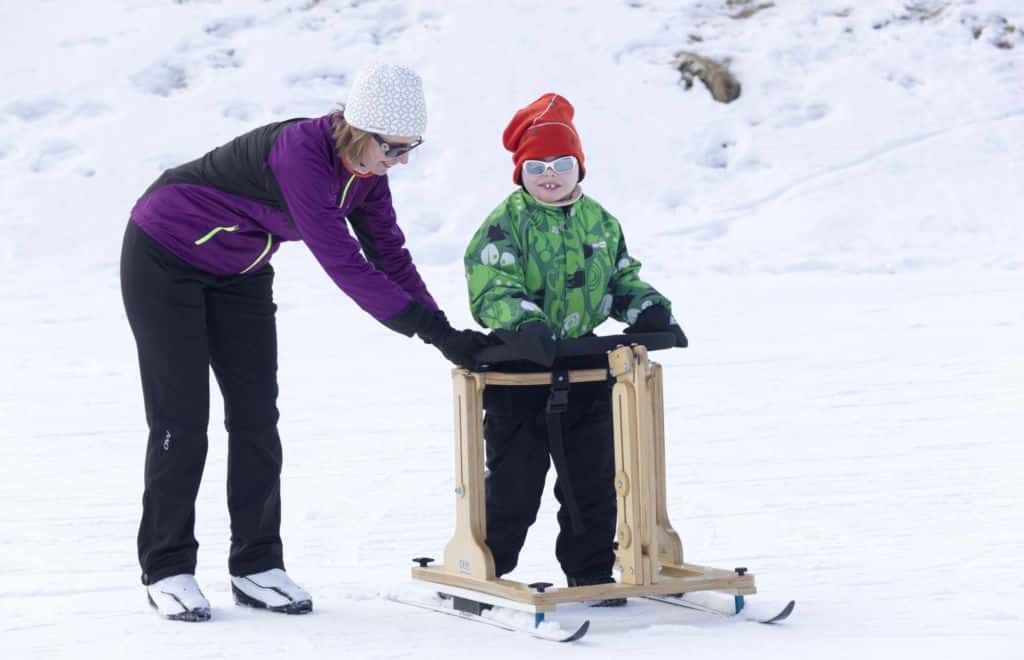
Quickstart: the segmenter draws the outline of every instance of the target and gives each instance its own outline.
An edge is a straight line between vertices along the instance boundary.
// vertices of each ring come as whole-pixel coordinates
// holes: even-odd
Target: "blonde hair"
[[[336,154],[350,163],[358,165],[367,147],[374,139],[372,133],[357,128],[351,125],[344,119],[343,108],[331,115],[332,123],[332,132]]]

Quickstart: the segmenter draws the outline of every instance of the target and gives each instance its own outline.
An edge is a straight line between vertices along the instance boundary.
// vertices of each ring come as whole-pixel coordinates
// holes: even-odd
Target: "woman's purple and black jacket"
[[[191,162],[164,172],[134,206],[130,218],[149,236],[194,267],[216,275],[243,274],[264,266],[283,241],[303,240],[332,280],[365,311],[395,331],[413,335],[413,308],[438,309],[416,269],[398,225],[386,176],[359,177],[347,169],[335,152],[331,115],[313,119],[294,119],[257,128]]]

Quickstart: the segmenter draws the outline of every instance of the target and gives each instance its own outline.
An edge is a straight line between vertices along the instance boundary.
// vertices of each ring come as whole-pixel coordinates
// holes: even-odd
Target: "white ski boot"
[[[178,574],[160,580],[147,586],[148,602],[164,617],[171,620],[195,622],[210,620],[210,604],[201,591],[193,575],[189,574]]]
[[[312,600],[310,594],[293,582],[284,570],[276,568],[258,573],[242,576],[231,576],[232,590],[236,604],[288,614],[304,614],[312,611]]]

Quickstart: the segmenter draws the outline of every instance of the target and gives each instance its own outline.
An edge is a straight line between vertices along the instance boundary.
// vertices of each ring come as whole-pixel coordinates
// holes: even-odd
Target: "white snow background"
[[[485,658],[650,656],[795,658],[1023,658],[1024,446],[1024,5],[1018,0],[782,0],[746,19],[733,18],[743,3],[714,0],[325,1],[51,0],[0,5],[0,365],[0,655],[4,658]],[[315,613],[291,618],[233,606],[226,569],[225,438],[218,394],[213,397],[208,464],[197,507],[198,578],[213,606],[213,622],[196,626],[160,620],[147,606],[135,555],[146,432],[134,346],[120,300],[117,260],[131,204],[158,174],[264,122],[325,113],[344,99],[354,71],[379,57],[415,64],[425,80],[430,116],[425,145],[391,175],[399,220],[424,279],[456,325],[471,325],[460,259],[466,242],[488,212],[511,190],[511,162],[499,139],[513,111],[547,91],[561,92],[575,104],[589,173],[583,187],[619,218],[646,279],[670,297],[692,347],[654,355],[665,366],[669,512],[691,562],[753,570],[761,592],[750,603],[798,600],[797,613],[778,628],[723,621],[638,600],[618,611],[565,607],[565,620],[593,619],[590,635],[576,645],[553,645],[389,602],[381,595],[406,588],[413,555],[441,556],[453,527],[451,394],[447,365],[433,349],[385,330],[334,287],[301,244],[286,245],[275,259],[280,350],[285,558],[291,575],[314,594]],[[700,83],[685,91],[669,61],[680,48],[730,60],[744,92],[733,104],[716,103]],[[553,498],[548,495],[513,578],[559,582]]]

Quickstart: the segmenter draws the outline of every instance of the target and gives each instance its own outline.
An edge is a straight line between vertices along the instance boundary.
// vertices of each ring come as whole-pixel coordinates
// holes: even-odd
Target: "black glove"
[[[433,344],[438,339],[453,330],[442,311],[429,308],[421,303],[412,300],[402,311],[392,317],[380,320],[385,326],[408,337],[418,335],[427,343]]]
[[[494,344],[494,340],[489,335],[469,329],[463,330],[453,330],[437,343],[435,344],[447,360],[461,367],[472,370],[477,367],[476,355],[480,350]]]
[[[533,321],[520,326],[517,331],[496,330],[495,334],[505,343],[511,346],[519,358],[547,367],[553,365],[557,352],[557,342],[549,326],[544,321]]]
[[[449,323],[443,311],[439,309],[432,312],[424,308],[419,318],[416,323],[415,332],[424,342],[430,344],[440,347],[441,343],[451,334],[455,332],[454,328]]]
[[[472,369],[476,368],[476,354],[482,349],[493,344],[494,340],[487,335],[473,330],[456,330],[451,326],[442,310],[437,310],[432,312],[424,310],[416,324],[416,333],[424,342],[436,346],[447,360],[463,368]]]
[[[653,332],[672,332],[676,339],[676,347],[684,347],[688,346],[688,341],[680,326],[674,322],[668,309],[660,305],[651,305],[642,311],[638,316],[635,322],[624,330],[625,334]]]
[[[651,305],[640,312],[635,321],[624,330],[625,334],[668,331],[669,326],[671,322],[671,316],[668,309],[660,305]]]
[[[681,327],[677,324],[671,324],[668,329],[675,335],[676,341],[676,347],[682,347],[684,348],[688,346],[688,340]]]

